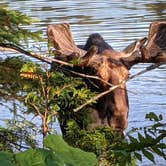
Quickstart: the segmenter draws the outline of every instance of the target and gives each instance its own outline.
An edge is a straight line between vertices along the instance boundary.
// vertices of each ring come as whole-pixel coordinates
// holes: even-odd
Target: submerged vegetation
[[[155,163],[154,153],[166,159],[165,152],[166,146],[163,140],[166,136],[165,129],[166,125],[162,120],[162,115],[158,116],[152,112],[146,115],[146,119],[153,122],[151,125],[140,128],[136,128],[126,134],[125,138],[120,135],[109,128],[103,127],[89,130],[88,125],[91,120],[89,114],[91,108],[87,107],[78,112],[73,112],[73,109],[84,103],[94,96],[97,92],[92,92],[86,85],[82,79],[70,76],[69,74],[65,75],[64,73],[50,70],[50,67],[45,64],[38,64],[22,57],[17,56],[0,60],[0,105],[7,103],[11,104],[10,110],[13,115],[13,119],[9,120],[6,127],[0,127],[0,166],[13,166],[17,165],[24,166],[38,165],[49,166],[53,165],[60,166],[93,166],[98,165],[103,166],[112,165],[114,166],[137,165],[137,160],[142,161],[143,156]],[[28,39],[42,40],[40,32],[31,32],[22,28],[24,26],[32,23],[32,19],[25,15],[17,11],[11,11],[0,7],[0,47],[4,44],[14,44],[21,47],[22,41],[26,41],[28,44]],[[61,136],[57,135],[55,131],[54,125],[57,119],[59,120],[62,130],[65,129],[65,135]],[[32,121],[26,118],[28,114],[39,118],[40,122],[39,126]],[[37,135],[43,135],[42,142],[40,145]]]

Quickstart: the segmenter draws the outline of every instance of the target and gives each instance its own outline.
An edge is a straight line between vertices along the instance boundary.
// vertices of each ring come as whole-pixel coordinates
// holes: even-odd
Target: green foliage
[[[36,132],[34,131],[35,127],[33,127],[32,123],[25,121],[26,120],[19,122],[14,120],[10,120],[7,129],[2,127],[0,127],[0,151],[7,151],[5,150],[12,152],[17,150],[18,151],[25,149],[27,149],[31,147],[34,148],[37,144],[37,143],[34,138],[33,139],[34,136]],[[33,136],[32,138],[32,134]]]
[[[66,134],[65,139],[68,143],[74,147],[77,147],[82,149],[86,151],[95,153],[98,157],[98,164],[106,166],[107,165],[114,165],[115,163],[116,158],[115,158],[114,154],[110,154],[110,146],[116,144],[121,141],[124,140],[118,133],[113,132],[113,131],[111,128],[107,127],[102,127],[89,130],[80,129],[77,124],[73,121],[72,121],[68,123],[68,129]]]
[[[138,129],[134,129],[128,133],[126,138],[122,138],[119,134],[115,133],[109,128],[104,127],[88,130],[87,128],[90,121],[88,116],[89,112],[88,108],[82,110],[75,114],[72,110],[90,99],[95,94],[86,88],[86,86],[81,79],[70,77],[58,72],[49,71],[46,67],[36,64],[19,57],[14,57],[3,60],[0,60],[0,69],[1,73],[0,78],[0,99],[4,101],[18,100],[27,106],[26,112],[41,117],[43,125],[42,128],[44,136],[50,132],[51,126],[55,116],[59,118],[62,129],[66,130],[65,139],[72,147],[67,144],[60,136],[50,135],[44,139],[44,148],[35,148],[36,144],[35,140],[31,138],[33,132],[35,128],[33,124],[25,120],[21,122],[15,119],[8,124],[9,129],[0,128],[0,149],[7,152],[0,152],[0,166],[13,166],[18,165],[22,166],[26,165],[29,166],[33,165],[40,166],[53,166],[51,165],[62,166],[64,165],[69,166],[92,166],[96,165],[96,158],[94,152],[98,158],[98,165],[102,166],[110,165],[117,166],[136,165],[135,160],[142,160],[144,156],[155,164],[154,153],[164,158],[166,158],[165,154],[166,146],[162,141],[166,136],[165,128],[166,124],[162,123],[162,115],[157,116],[156,114],[152,113],[147,114],[146,118],[154,123],[152,125]],[[25,27],[32,24],[34,20],[20,12],[16,11],[12,11],[5,8],[0,8],[0,43],[14,44],[19,46],[28,41],[28,39],[41,40],[40,32],[31,32]],[[28,148],[22,145],[25,144],[35,149],[30,149],[23,152],[13,153],[14,149],[19,151]],[[75,59],[71,62],[76,65],[80,63],[80,60]],[[85,152],[77,148],[79,148],[88,152]],[[132,131],[135,136],[131,135]],[[16,111],[14,107],[12,111]]]
[[[162,115],[157,116],[157,115],[152,112],[151,112],[145,116],[147,118],[152,121],[153,121],[153,124],[149,126],[142,128],[138,129],[134,129],[128,133],[135,131],[134,132],[134,133],[137,132],[137,137],[134,137],[129,134],[128,135],[129,140],[124,141],[120,141],[120,142],[112,146],[111,145],[110,153],[113,153],[120,166],[123,165],[130,163],[132,158],[135,158],[141,161],[142,161],[142,155],[144,156],[152,162],[155,163],[154,153],[166,159],[165,153],[166,147],[165,143],[162,142],[166,136],[166,134],[165,130],[163,130],[166,126],[166,124],[161,122],[163,118]],[[140,132],[138,131],[139,129],[140,131]]]
[[[0,160],[2,157],[2,162],[7,166],[12,166],[16,165],[23,166],[33,166],[31,165],[38,166],[53,166],[51,165],[60,166],[64,166],[62,165],[71,166],[95,166],[97,161],[96,156],[92,153],[85,152],[79,149],[71,147],[65,142],[64,141],[61,136],[53,135],[49,135],[45,140],[44,142],[46,149],[30,149],[26,151],[18,153],[17,153],[13,155],[9,153],[1,152],[0,155]]]
[[[115,133],[109,128],[101,128],[89,130],[82,130],[78,127],[76,123],[72,121],[68,124],[68,130],[65,139],[71,146],[78,147],[87,151],[94,152],[98,157],[100,165],[102,163],[110,165],[123,166],[129,165],[133,166],[136,165],[136,160],[142,161],[143,156],[155,163],[154,153],[164,158],[166,157],[165,155],[166,145],[162,141],[166,136],[166,132],[162,129],[166,127],[166,124],[161,122],[163,118],[161,114],[158,116],[152,112],[148,114],[145,117],[153,121],[154,124],[143,128],[138,129],[134,129],[128,133],[126,138],[124,138]],[[137,137],[133,137],[130,133],[137,134]]]
[[[18,11],[13,10],[13,11],[6,8],[4,8],[0,7],[0,43],[9,43],[18,45],[22,44],[23,41],[27,42],[29,38],[30,39],[37,40],[42,40],[40,31],[34,32],[32,32],[25,28],[24,27],[33,23],[35,20],[22,13]]]
[[[28,61],[21,57],[10,57],[12,58],[7,58],[4,60],[0,60],[0,72],[1,70],[0,79],[0,98],[3,99],[7,100],[7,101],[11,99],[16,99],[21,100],[19,93],[22,89],[25,82],[26,81],[21,80],[20,77],[20,70],[24,63],[26,63],[26,61]]]
[[[26,72],[40,74],[42,73],[42,69],[41,69],[40,65],[36,64],[32,62],[27,62],[29,63],[24,63],[24,64],[21,69],[20,72],[23,73],[21,72]]]
[[[80,81],[82,80],[74,80],[76,81],[70,80],[70,87],[60,92],[55,98],[58,104],[60,109],[59,120],[61,124],[65,127],[67,127],[67,125],[68,121],[73,120],[80,126],[84,127],[85,129],[90,121],[90,119],[88,116],[90,112],[89,112],[88,108],[85,108],[77,113],[76,113],[72,111],[80,105],[84,103],[92,97],[96,93],[93,93],[85,87],[85,85]]]
[[[12,152],[13,150],[13,144],[17,144],[16,143],[18,140],[17,136],[10,130],[0,127],[0,151],[5,151],[3,150],[10,151]]]
[[[33,114],[40,117],[42,121],[45,120],[45,126],[48,130],[44,132],[46,133],[50,131],[52,123],[53,123],[57,114],[61,124],[65,125],[68,120],[74,119],[77,123],[81,123],[84,127],[88,122],[87,113],[88,113],[87,109],[78,113],[74,113],[73,110],[75,108],[86,101],[91,98],[94,94],[87,89],[81,79],[76,78],[68,77],[61,73],[57,72],[52,72],[47,69],[47,67],[37,64],[31,62],[21,57],[11,57],[13,58],[8,58],[4,60],[1,60],[0,65],[1,70],[0,81],[0,93],[1,101],[5,99],[7,101],[19,100],[21,102],[25,105],[27,109],[23,109],[24,113]],[[13,107],[13,112],[17,112],[18,107]],[[1,103],[4,104],[4,101]]]
[[[81,79],[70,77],[68,77],[61,73],[57,72],[51,72],[46,68],[30,62],[23,65],[21,71],[21,75],[23,79],[31,81],[34,84],[24,84],[24,91],[28,92],[25,98],[25,103],[27,107],[27,113],[34,113],[35,115],[39,115],[42,119],[44,118],[46,119],[47,127],[52,121],[57,113],[60,123],[65,127],[68,120],[74,119],[77,123],[83,125],[81,126],[86,126],[88,122],[88,118],[86,118],[88,113],[87,109],[78,113],[74,113],[72,110],[82,104],[92,97],[96,93],[92,93],[89,89],[87,89]]]
[[[14,166],[14,164],[12,164],[13,156],[14,155],[8,152],[2,152],[1,150],[0,155],[0,166]]]
[[[75,147],[78,147],[85,150],[86,151],[93,152],[98,156],[102,155],[106,150],[107,152],[108,147],[113,141],[115,139],[115,135],[111,129],[109,128],[104,128],[106,127],[94,129],[88,130],[81,130],[78,126],[74,121],[70,121],[68,124],[67,132],[65,138],[66,141],[70,143],[69,144]],[[74,140],[76,141],[73,141]]]

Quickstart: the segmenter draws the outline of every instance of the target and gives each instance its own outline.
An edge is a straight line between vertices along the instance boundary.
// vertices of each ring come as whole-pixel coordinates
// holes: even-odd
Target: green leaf
[[[42,36],[41,38],[41,33],[40,31],[32,32],[27,29],[23,28],[26,27],[23,25],[29,25],[33,23],[35,21],[37,21],[18,11],[12,10],[6,9],[8,8],[2,8],[1,6],[0,11],[0,43],[11,43],[16,45],[20,45],[24,42],[26,43],[28,39],[32,39],[38,41],[43,41]]]
[[[135,157],[140,161],[142,161],[142,155],[136,152],[134,152]]]
[[[155,162],[154,157],[152,153],[144,149],[143,148],[142,152],[146,158],[153,162],[154,164]]]
[[[164,127],[164,124],[159,122],[157,123],[152,126],[153,128]]]
[[[137,139],[129,135],[130,136],[128,136],[132,144],[133,143],[138,143]]]
[[[138,132],[138,137],[140,141],[140,142],[144,142],[145,140],[145,138],[139,133]]]
[[[145,134],[146,142],[148,143],[149,142],[150,143],[155,142],[155,138],[154,138],[145,131],[144,134]]]
[[[24,72],[35,73],[39,74],[42,70],[39,65],[36,64],[32,62],[27,62],[29,63],[24,64],[20,71],[20,72]]]
[[[146,114],[146,119],[153,120],[157,122],[158,120],[159,122],[159,117],[153,112],[148,113],[150,114]]]
[[[0,166],[14,166],[14,164],[12,164],[13,156],[13,155],[7,152],[0,152]]]
[[[160,148],[155,147],[151,147],[154,152],[158,155],[161,156],[165,156],[165,152],[164,154],[163,150],[158,149]]]
[[[51,153],[48,151],[43,149],[39,149],[33,150],[35,149],[32,149],[16,154],[16,162],[17,162],[19,166],[33,166],[31,165],[36,166],[47,166],[47,162],[46,164],[47,159],[49,159],[50,158],[51,160]]]
[[[59,111],[60,109],[60,107],[56,104],[55,103],[52,107],[52,111],[55,113]]]
[[[159,118],[159,120],[163,120],[163,117],[160,113]]]
[[[58,156],[61,161],[63,161],[63,165],[66,164],[64,165],[71,166],[69,165],[76,166],[93,166],[97,163],[96,156],[92,153],[83,151],[77,148],[74,148],[70,146],[63,140],[61,136],[55,135],[50,135],[44,140],[44,144],[45,146],[55,152],[53,153],[55,154],[59,154]]]
[[[162,149],[166,149],[166,144],[164,143],[161,143],[157,144],[157,148],[158,147]]]

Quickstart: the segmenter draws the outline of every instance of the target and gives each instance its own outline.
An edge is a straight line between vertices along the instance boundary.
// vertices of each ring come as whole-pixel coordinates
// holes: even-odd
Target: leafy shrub
[[[76,123],[72,121],[68,124],[68,130],[65,138],[67,142],[73,146],[78,147],[86,151],[93,152],[98,156],[98,161],[100,164],[103,163],[110,165],[123,166],[129,165],[133,166],[136,165],[136,160],[142,161],[142,156],[144,156],[152,162],[155,163],[154,153],[166,159],[165,153],[166,147],[165,143],[161,141],[166,137],[166,133],[164,129],[166,126],[166,124],[162,122],[163,117],[160,115],[158,116],[152,112],[151,112],[145,117],[153,122],[153,124],[142,128],[135,128],[128,132],[126,138],[120,136],[109,128],[103,127],[105,128],[100,128],[88,130],[82,130],[78,127]],[[137,137],[132,136],[132,134],[137,135]]]
[[[93,153],[85,152],[77,148],[74,148],[70,146],[65,142],[63,140],[61,136],[55,135],[50,135],[44,140],[44,144],[45,148],[43,149],[30,149],[26,151],[14,154],[4,152],[0,152],[0,157],[1,163],[0,161],[0,166],[17,166],[15,165],[24,166],[33,166],[31,165],[38,166],[54,166],[52,165],[59,166],[65,166],[63,165],[70,166],[95,166],[97,161],[96,157]]]

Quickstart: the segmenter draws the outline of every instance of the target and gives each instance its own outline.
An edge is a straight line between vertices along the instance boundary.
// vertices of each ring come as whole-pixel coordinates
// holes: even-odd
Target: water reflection
[[[158,2],[154,3],[146,4],[147,10],[151,11],[156,13],[156,14],[160,19],[161,20],[165,21],[166,17],[166,2]]]

